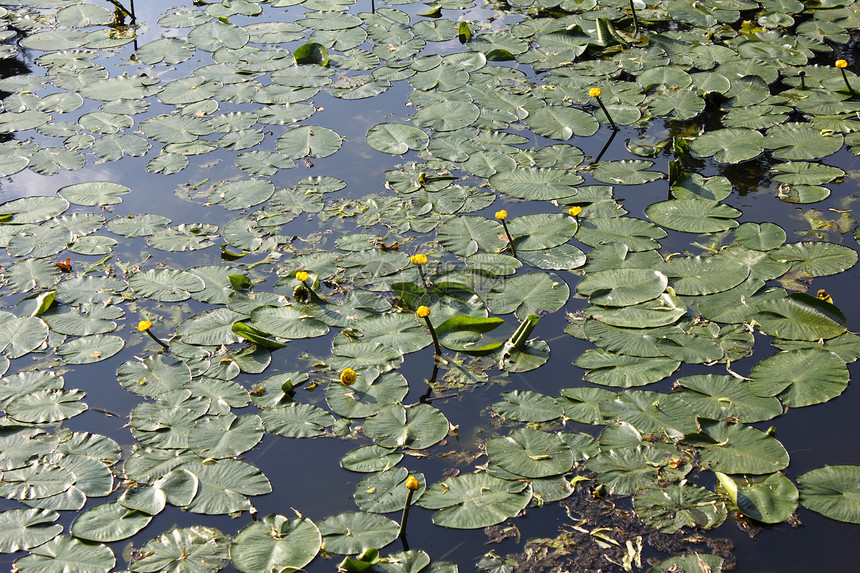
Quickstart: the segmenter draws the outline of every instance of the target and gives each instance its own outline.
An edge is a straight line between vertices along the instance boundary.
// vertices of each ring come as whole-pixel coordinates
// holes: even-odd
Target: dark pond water
[[[150,270],[232,265],[230,273],[245,273],[254,283],[254,292],[294,297],[295,271],[308,269],[322,281],[317,291],[340,304],[345,294],[370,293],[376,300],[398,301],[388,285],[393,282],[420,282],[416,270],[405,262],[390,272],[378,272],[377,254],[366,258],[363,265],[350,264],[350,258],[365,256],[336,242],[355,233],[372,233],[379,241],[366,252],[379,253],[399,241],[399,249],[390,253],[427,253],[433,261],[428,268],[464,269],[464,253],[449,245],[446,251],[435,233],[440,221],[452,221],[464,215],[453,215],[436,204],[412,218],[438,218],[435,224],[403,229],[406,201],[415,194],[398,193],[392,173],[408,162],[422,162],[410,177],[430,179],[454,169],[462,183],[474,186],[468,193],[475,206],[466,216],[478,216],[491,223],[498,209],[508,210],[512,227],[517,216],[563,212],[577,202],[571,195],[546,198],[541,193],[551,182],[529,180],[529,190],[520,193],[493,190],[486,180],[504,161],[518,163],[522,171],[533,157],[523,152],[564,144],[579,147],[586,162],[577,165],[553,164],[557,171],[584,177],[583,185],[613,185],[612,198],[628,217],[647,220],[646,208],[672,197],[665,174],[673,157],[670,144],[648,159],[660,176],[641,182],[625,168],[605,175],[584,167],[598,159],[606,165],[643,159],[630,151],[638,142],[665,142],[672,134],[684,133],[691,141],[698,135],[698,126],[708,124],[708,132],[719,129],[721,113],[716,112],[710,99],[706,111],[686,121],[659,115],[653,96],[663,88],[630,87],[645,70],[665,66],[664,57],[654,53],[638,56],[647,60],[641,68],[621,74],[590,71],[569,85],[560,82],[556,89],[570,89],[568,97],[557,97],[546,87],[551,82],[546,72],[536,71],[522,53],[534,51],[534,37],[549,20],[601,10],[620,30],[630,28],[626,2],[491,4],[486,6],[454,1],[441,4],[443,19],[426,16],[436,5],[409,3],[374,6],[378,14],[400,19],[402,13],[411,19],[391,27],[389,39],[379,30],[368,30],[376,35],[354,45],[364,52],[351,52],[330,46],[332,77],[338,87],[326,87],[308,99],[282,93],[281,98],[295,97],[291,106],[311,104],[317,109],[309,119],[283,124],[253,122],[239,131],[252,140],[259,132],[261,144],[214,147],[206,153],[187,154],[188,166],[173,173],[156,173],[151,163],[184,143],[214,142],[226,131],[206,130],[182,142],[187,133],[158,133],[144,122],[159,115],[176,118],[195,105],[160,100],[158,94],[135,97],[125,94],[117,101],[84,96],[81,106],[67,112],[52,110],[52,117],[35,126],[2,128],[12,143],[32,138],[38,148],[62,148],[64,140],[48,135],[54,122],[82,123],[73,129],[75,133],[92,134],[98,140],[107,140],[112,128],[91,129],[84,115],[115,109],[101,120],[118,122],[116,132],[150,142],[144,153],[130,153],[127,146],[121,158],[105,158],[104,148],[83,148],[83,167],[51,169],[38,167],[42,159],[31,152],[20,171],[9,168],[9,148],[0,153],[5,176],[0,182],[0,203],[28,197],[58,197],[58,191],[83,182],[112,182],[129,188],[120,201],[73,202],[66,213],[93,213],[107,218],[140,217],[144,212],[169,218],[170,224],[217,225],[210,234],[213,245],[195,251],[171,247],[157,248],[149,237],[128,237],[102,230],[97,234],[116,240],[107,263],[111,273],[124,281]],[[213,83],[241,84],[245,79],[229,78],[231,71],[247,65],[241,57],[254,58],[233,35],[238,27],[301,21],[307,11],[323,10],[330,22],[340,14],[366,13],[372,7],[364,0],[359,4],[311,1],[295,5],[292,2],[225,0],[220,3],[138,1],[134,7],[138,25],[133,43],[104,48],[92,38],[90,44],[61,35],[46,43],[31,40],[38,30],[113,30],[106,37],[130,33],[129,29],[105,26],[105,11],[114,12],[113,2],[87,2],[78,10],[74,1],[1,2],[8,36],[4,43],[17,49],[0,74],[12,77],[27,73],[46,77],[54,83],[35,91],[41,100],[55,93],[86,93],[89,84],[97,84],[101,77],[81,75],[82,83],[58,80],[60,71],[47,69],[40,57],[59,49],[62,55],[76,49],[90,49],[88,55],[111,77],[158,78],[162,84],[189,77],[192,72],[213,62],[226,61]],[[506,420],[493,411],[503,391],[532,392],[558,398],[563,388],[595,386],[583,380],[586,370],[573,365],[574,360],[595,345],[564,333],[569,320],[589,310],[588,297],[576,294],[576,285],[583,278],[582,263],[546,267],[526,265],[519,273],[556,273],[571,289],[571,296],[548,312],[549,304],[536,306],[542,316],[532,335],[550,344],[551,357],[539,368],[524,373],[500,370],[492,359],[467,364],[474,376],[486,376],[480,383],[437,387],[429,402],[444,415],[454,429],[429,446],[408,450],[400,466],[424,475],[428,488],[452,477],[474,473],[489,462],[483,449],[487,439],[505,436],[524,425],[522,421]],[[374,442],[363,433],[364,417],[355,417],[350,429],[338,437],[330,423],[324,437],[294,439],[275,435],[270,427],[257,445],[236,457],[260,470],[269,480],[273,492],[249,498],[257,513],[253,517],[247,510],[236,515],[207,515],[169,505],[139,534],[107,543],[117,558],[115,570],[126,569],[134,550],[168,530],[201,525],[235,536],[256,518],[275,513],[292,519],[298,513],[318,524],[327,518],[357,511],[353,493],[365,475],[340,468],[340,459],[356,447]],[[857,157],[845,148],[818,156],[775,158],[770,150],[753,156],[758,158],[731,163],[710,158],[717,153],[684,155],[684,171],[708,177],[725,176],[733,189],[720,202],[739,210],[736,222],[773,222],[785,230],[788,244],[803,241],[834,243],[855,249],[852,209],[860,191],[856,180]],[[115,295],[111,305],[124,311],[124,317],[113,318],[118,326],[110,332],[126,341],[122,350],[108,358],[79,365],[58,351],[64,341],[74,341],[75,332],[66,339],[52,326],[53,332],[28,351],[12,358],[5,375],[38,369],[63,375],[66,389],[83,389],[89,410],[70,418],[32,421],[52,433],[65,429],[108,436],[122,446],[123,461],[141,446],[129,431],[129,413],[146,400],[117,383],[117,372],[124,364],[156,355],[160,348],[137,331],[138,320],[152,320],[152,332],[168,340],[186,320],[190,324],[206,310],[225,307],[225,300],[212,304],[192,298],[172,302],[126,290],[126,295]],[[471,71],[470,85],[485,86],[499,98],[508,93],[536,98],[523,107],[500,105],[494,110],[486,101],[480,104],[487,113],[471,122],[487,132],[523,135],[523,141],[502,152],[494,151],[483,158],[494,169],[486,172],[477,161],[464,170],[462,157],[447,163],[431,156],[412,131],[400,141],[367,144],[368,131],[383,122],[412,126],[416,109],[427,109],[436,101],[477,101],[477,96],[456,96],[462,85],[435,92],[431,86],[416,98],[414,87],[403,78],[371,97],[344,100],[331,94],[349,83],[371,82],[364,74],[387,68],[390,75],[410,62],[420,72],[432,70],[429,55],[449,56],[465,50],[452,29],[458,22],[469,22],[472,33],[490,43],[473,52],[489,56]],[[738,572],[853,571],[853,543],[859,533],[857,524],[841,523],[799,505],[795,514],[802,526],[793,527],[789,523],[755,526],[752,532],[741,529],[730,514],[724,524],[701,535],[733,542]],[[798,476],[826,465],[860,465],[860,426],[855,423],[858,398],[856,384],[850,384],[837,398],[805,407],[792,408],[777,418],[749,424],[766,431],[769,428],[790,454],[785,476],[796,484]],[[436,511],[417,506],[410,511],[407,544],[413,550],[425,550],[433,562],[452,562],[462,571],[473,571],[484,553],[521,554],[529,538],[553,538],[574,523],[558,502],[537,508],[534,503],[524,514],[506,523],[514,523],[520,534],[493,544],[481,526],[470,530],[439,527],[431,522]],[[283,372],[307,372],[314,383],[296,390],[295,402],[328,410],[326,389],[337,382],[340,369],[333,366],[332,344],[343,343],[342,325],[319,337],[282,336],[288,347],[272,352],[265,372],[240,372],[229,352],[243,345],[229,331],[230,323],[218,325],[209,343],[196,343],[210,355],[212,372],[222,372],[224,379],[240,384],[244,392],[252,390],[266,377]],[[227,250],[240,254],[244,250],[240,240],[226,236],[231,224],[239,217],[253,216],[246,228],[260,231],[258,208],[269,209],[268,197],[231,209],[209,196],[209,191],[227,189],[227,182],[246,181],[255,175],[272,183],[275,190],[294,187],[307,177],[336,177],[347,185],[284,214],[297,216],[276,229],[279,243],[258,249],[244,248],[248,256],[228,264],[217,245],[228,243]],[[26,317],[32,312],[32,302],[23,302],[32,294],[55,289],[55,286],[82,273],[106,254],[73,251],[78,238],[37,257],[32,249],[18,255],[10,233],[3,234],[7,249],[0,260],[5,268],[1,310]],[[779,200],[780,182],[773,179],[773,166],[795,159],[836,166],[845,173],[829,184],[829,196],[811,204]],[[681,28],[691,33],[704,27],[720,37],[721,45],[735,48],[744,42],[732,40],[743,19],[766,17],[778,11],[767,3],[721,3],[721,11],[741,10],[736,21],[724,15],[723,26],[694,24],[688,15],[676,21],[658,8],[658,1],[642,4],[656,38],[656,32],[664,32],[663,40]],[[856,329],[858,268],[822,273],[822,277],[799,274],[779,283],[774,275],[767,284],[815,293],[825,288],[847,318],[847,329]],[[668,228],[665,238],[660,238],[660,255],[669,257],[712,253],[735,240],[728,225],[725,232],[698,234]],[[265,103],[252,95],[273,79],[265,73],[244,71],[262,84],[249,87],[251,97],[214,97],[200,100],[218,101],[217,108],[201,105],[189,117],[204,122],[215,122],[225,114],[256,114]],[[420,350],[408,352],[398,369],[408,382],[408,392],[399,402],[417,404],[424,397],[433,363],[433,351],[426,332]],[[336,153],[312,148],[297,152],[295,142],[278,147],[279,137],[299,124],[334,130],[343,142]],[[14,265],[27,260],[46,260],[52,265],[71,257],[73,273],[52,279],[38,278],[36,288],[15,288]],[[648,109],[654,119],[639,121],[633,117],[615,135],[594,104],[588,104],[587,87],[601,84],[613,114]],[[669,394],[677,377],[713,373],[726,374],[725,361],[689,361],[646,389]],[[563,39],[584,46],[574,61],[609,61],[621,51],[646,48],[649,44],[641,38],[609,48],[593,40]],[[296,166],[273,169],[271,174],[251,173],[237,168],[237,157],[250,150],[278,151],[284,164],[294,161]],[[725,90],[723,103],[737,97],[735,109],[761,104],[766,98],[743,104],[743,98],[759,89],[758,82],[771,85],[771,98],[789,86],[750,73],[731,78],[739,86],[751,81],[749,92],[743,86]],[[512,110],[525,109],[534,119],[543,113],[542,108],[587,110],[602,121],[599,128],[581,116],[553,120],[572,131],[566,138],[557,134],[550,120],[523,122]],[[110,496],[91,496],[81,511],[63,510],[57,522],[69,533],[69,526],[83,512],[115,499],[131,484],[121,462],[114,465],[115,491]],[[731,361],[730,370],[746,378],[763,359],[780,352],[770,344],[771,337],[757,331],[748,356]],[[189,36],[191,56],[171,64],[158,61],[145,47],[156,41]],[[284,28],[282,41],[250,42],[248,46],[295,51],[307,42],[313,30],[309,24]],[[438,22],[446,37],[410,52],[401,45],[407,42],[396,35],[404,32],[414,41],[416,22]],[[583,432],[598,437],[603,426],[554,419],[529,425],[548,432]],[[425,124],[417,124],[433,137],[445,135],[439,122],[459,122],[463,109],[453,108],[432,115]],[[22,88],[5,100],[0,122],[13,113],[30,113],[38,109],[38,101],[15,108],[31,90]],[[813,65],[830,66],[834,54],[850,58],[852,46],[839,36],[834,53],[815,49],[809,70]],[[361,224],[371,218],[373,202],[393,197],[406,198],[403,204],[379,216],[380,224]],[[334,552],[320,555],[303,569],[311,573],[334,570],[343,556]],[[689,473],[689,482],[713,489],[717,479],[704,466]],[[319,31],[311,40],[320,40],[327,28],[345,35],[345,30],[366,30],[374,20],[366,15],[364,24],[338,29],[335,25],[315,24]],[[484,233],[479,246],[489,254],[504,248],[504,236]],[[771,61],[780,70],[780,82],[797,78],[798,62]],[[291,259],[317,252],[339,253],[339,264],[318,263],[304,256],[298,264]],[[508,36],[510,26],[533,19],[537,23],[535,35]],[[483,297],[507,280],[501,275],[487,278],[474,289]],[[697,74],[709,68],[673,62],[673,74],[665,78],[690,77],[684,69]],[[594,19],[565,24],[569,36],[596,34],[585,23]],[[0,554],[0,569],[11,570],[27,551]],[[598,201],[585,202],[582,225],[596,214],[606,216]],[[21,225],[20,234],[34,237],[35,246],[57,239]],[[22,420],[7,411],[8,417],[0,418],[0,431],[14,432]],[[407,141],[413,149],[400,154],[382,153],[378,147]],[[235,416],[252,416],[262,412],[255,404],[232,406]],[[813,21],[812,13],[787,5],[781,11],[795,15],[798,22]],[[14,494],[0,500],[0,511],[25,507]],[[481,76],[475,73],[481,68],[517,70],[509,83],[492,78],[504,78],[506,72],[498,71]],[[646,547],[641,557],[657,562],[672,555]],[[561,560],[562,567],[574,572],[584,570],[574,556]],[[588,253],[590,248],[571,234],[555,242],[572,244]],[[844,133],[851,133],[850,109],[839,108]],[[379,359],[377,349],[354,357],[356,364]],[[126,111],[137,99],[146,100],[150,106],[138,114]],[[518,303],[502,314],[511,327],[525,317],[511,313]],[[788,23],[768,28],[772,34],[794,32]],[[564,472],[568,479],[585,472],[584,463]],[[381,549],[383,554],[402,550],[400,539]],[[786,112],[792,123],[807,118],[794,108]],[[618,508],[631,509],[629,496],[618,496]],[[571,63],[555,65],[550,74],[562,75]],[[92,275],[103,277],[110,274],[104,265],[92,269]],[[581,485],[576,495],[588,497],[593,484]],[[765,30],[759,35],[768,50],[775,51]],[[394,332],[405,339],[416,335],[406,327]],[[402,61],[386,61],[386,53],[402,54]],[[203,47],[220,41],[225,47],[218,51]],[[481,202],[480,193],[494,191],[492,199]],[[524,37],[533,43],[515,54]],[[847,372],[854,378],[856,363],[847,363]],[[527,296],[551,298],[552,290]],[[203,25],[211,21],[216,28],[200,33]],[[9,483],[11,474],[0,474],[0,484]],[[601,570],[624,570],[605,562]],[[539,235],[541,229],[524,229],[523,234]],[[32,455],[31,465],[49,463]],[[433,313],[454,311],[433,305]],[[768,105],[787,105],[791,102],[770,100]],[[585,523],[589,530],[602,526],[599,522]],[[463,72],[451,66],[448,77]],[[832,223],[844,216],[842,229]],[[645,560],[635,570],[648,570]],[[399,512],[389,512],[388,517],[399,519]],[[484,303],[474,296],[486,317]],[[60,216],[53,213],[37,223]],[[231,290],[224,276],[223,290]],[[314,74],[299,75],[305,82]],[[189,84],[188,93],[201,87]],[[686,297],[692,308],[696,297]],[[171,153],[178,162],[183,153]],[[843,2],[828,9],[843,9]],[[165,408],[166,402],[149,401]],[[298,67],[306,72],[313,64]],[[128,113],[130,124],[121,123]],[[237,571],[227,563],[225,571]],[[199,34],[196,38],[188,31],[194,29]],[[839,85],[827,88],[837,93]],[[130,139],[118,144],[131,146]],[[449,360],[456,354],[446,350]],[[835,123],[833,112],[826,116]],[[323,147],[331,142],[314,142]]]

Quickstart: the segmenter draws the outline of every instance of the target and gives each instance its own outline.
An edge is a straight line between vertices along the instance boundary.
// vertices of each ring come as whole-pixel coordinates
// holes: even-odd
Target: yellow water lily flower
[[[842,59],[840,59],[835,62],[835,66],[838,68],[843,69],[841,68],[846,68],[848,64],[846,60]]]
[[[499,220],[504,220],[507,218],[508,214],[506,210],[500,210],[495,213],[495,218]]]
[[[816,298],[825,302],[833,304],[833,300],[830,294],[824,289],[819,289],[816,294]]]
[[[301,282],[305,282],[309,278],[309,274],[307,272],[303,271],[298,271],[296,274],[296,279]]]
[[[426,264],[428,259],[427,258],[424,254],[415,254],[410,257],[410,260],[412,264],[419,265]]]
[[[568,212],[570,216],[575,217],[581,213],[582,212],[582,208],[578,206],[573,206],[569,208]]]
[[[137,326],[137,330],[141,332],[147,331],[152,325],[151,321],[148,320],[144,320],[139,322]]]
[[[597,87],[593,88],[589,88],[589,97],[595,98],[600,96],[602,92],[601,88]]]
[[[420,488],[420,484],[418,480],[413,476],[409,476],[406,481],[405,484],[407,488],[412,491],[416,491]]]
[[[417,316],[421,318],[426,318],[430,313],[430,309],[426,306],[419,306],[417,310],[416,311]]]
[[[350,368],[346,368],[341,372],[340,379],[341,383],[345,385],[345,386],[349,386],[355,383],[357,379],[357,374],[354,370]]]

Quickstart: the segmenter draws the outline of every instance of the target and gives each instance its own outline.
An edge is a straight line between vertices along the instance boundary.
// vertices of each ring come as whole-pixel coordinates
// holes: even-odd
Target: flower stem
[[[424,274],[423,267],[420,263],[417,266],[422,283],[426,291],[429,291],[430,289],[426,281],[425,275]]]
[[[514,239],[509,231],[505,219],[500,219],[507,237],[512,254],[516,259],[517,255],[514,243]]]
[[[632,14],[634,26],[634,32],[637,36],[639,33],[639,25],[637,16],[633,0],[629,0],[629,4]]]
[[[846,73],[844,68],[840,68],[841,73],[847,88],[852,95],[852,96],[857,95],[857,94],[851,85],[849,81]]]
[[[405,535],[405,530],[410,508],[413,495],[413,490],[409,489],[407,495],[406,501],[402,512],[399,532],[398,533],[398,538],[403,538]]]
[[[441,349],[439,341],[437,335],[433,326],[430,320],[429,316],[425,316],[424,319],[433,340],[435,355],[435,360],[438,361],[441,357]]]
[[[611,117],[607,109],[602,101],[598,95],[595,99],[596,99],[600,107],[604,113],[610,123],[611,127],[615,132],[618,128]]]
[[[153,340],[164,348],[169,350],[169,345],[161,340],[148,329],[144,330]]]

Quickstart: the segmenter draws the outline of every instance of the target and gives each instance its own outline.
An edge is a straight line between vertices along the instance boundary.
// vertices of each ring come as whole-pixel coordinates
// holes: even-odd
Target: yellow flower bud
[[[568,212],[570,216],[575,217],[581,213],[582,212],[582,208],[578,206],[573,206],[569,208]]]
[[[589,97],[591,97],[596,98],[600,96],[602,92],[601,88],[590,88],[589,91]]]
[[[499,220],[504,220],[507,218],[508,214],[506,210],[500,210],[495,213],[495,218]]]
[[[816,298],[825,302],[833,304],[833,300],[830,294],[824,289],[819,289],[816,294]]]
[[[296,274],[296,279],[301,282],[308,280],[309,276],[308,272],[302,271],[298,271]]]
[[[144,320],[139,322],[137,326],[137,330],[141,332],[147,331],[152,325],[151,321],[148,320]]]
[[[848,64],[846,60],[842,59],[840,59],[835,62],[835,66],[838,68],[843,69],[841,68],[846,68]]]
[[[409,476],[405,483],[407,489],[414,491],[418,490],[420,488],[420,484],[418,480],[413,476]]]
[[[423,254],[415,254],[410,257],[411,264],[420,265],[427,263],[427,257]]]
[[[416,311],[417,316],[421,318],[425,318],[430,315],[430,310],[428,307],[424,306],[419,306],[417,310]]]
[[[355,383],[357,379],[357,374],[354,370],[350,368],[346,368],[341,372],[340,379],[341,383],[345,385],[345,386],[349,386]]]

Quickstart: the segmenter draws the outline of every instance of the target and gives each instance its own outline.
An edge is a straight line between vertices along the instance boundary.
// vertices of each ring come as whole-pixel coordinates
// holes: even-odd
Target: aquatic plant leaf
[[[800,500],[804,507],[835,520],[850,523],[860,523],[860,466],[846,465],[835,465],[816,468],[797,477],[798,482],[803,488],[800,492]]]
[[[194,474],[199,480],[199,487],[196,495],[186,509],[195,513],[213,515],[230,514],[250,509],[250,503],[245,496],[252,495],[263,495],[272,491],[270,483],[260,470],[249,464],[237,460],[224,459],[205,463],[195,461],[185,464],[182,468]]]
[[[336,132],[326,127],[313,125],[311,126],[300,126],[287,131],[278,137],[275,145],[276,150],[293,159],[299,159],[307,156],[317,158],[329,157],[341,147],[342,139]]]
[[[839,309],[832,304],[803,293],[793,293],[785,297],[765,301],[757,305],[759,312],[753,315],[753,319],[757,322],[760,329],[767,334],[778,338],[794,340],[806,340],[831,339],[845,332],[846,319]]]
[[[779,247],[786,241],[786,231],[776,224],[768,222],[759,223],[745,222],[735,229],[734,233],[736,241],[747,248],[758,251],[770,251]]]
[[[354,497],[356,504],[362,511],[370,513],[388,513],[402,510],[405,505],[409,491],[405,483],[410,474],[409,469],[396,467],[391,469],[373,473],[362,479],[356,487]],[[412,476],[419,481],[419,488],[413,492],[412,504],[417,503],[426,488],[426,482],[423,474],[413,472]]]
[[[650,486],[656,482],[658,474],[658,468],[650,464],[643,451],[641,446],[606,450],[601,445],[601,451],[594,457],[587,461],[586,468],[598,473],[597,481],[607,486],[610,491],[619,495],[631,495]]]
[[[603,401],[613,399],[616,393],[605,389],[589,387],[574,387],[572,388],[563,388],[558,402],[564,411],[564,416],[578,422],[595,425],[603,424],[603,417],[599,409],[599,403]]]
[[[427,490],[419,501],[419,505],[427,509],[440,509],[433,517],[433,523],[439,526],[460,529],[478,529],[500,523],[522,511],[528,504],[532,497],[532,492],[526,483],[508,481],[483,473],[471,473],[448,478],[435,484]]]
[[[696,173],[685,173],[679,178],[673,182],[671,187],[672,193],[676,199],[702,199],[712,201],[721,201],[730,196],[732,189],[731,182],[724,176],[703,177]]]
[[[694,527],[704,530],[709,530],[722,524],[727,514],[725,505],[716,494],[704,488],[688,483],[671,483],[662,488],[650,487],[636,494],[633,500],[637,513],[645,523],[663,533],[672,534],[684,527]]]
[[[647,251],[659,249],[660,245],[656,240],[666,236],[666,231],[649,222],[629,217],[592,217],[580,221],[576,237],[580,241],[594,248],[604,244],[618,244],[626,246],[629,251]]]
[[[675,291],[679,295],[706,295],[726,291],[744,282],[749,275],[749,268],[742,264],[725,259],[714,257],[675,257],[667,261],[659,267],[668,278]]]
[[[683,301],[672,293],[666,292],[655,299],[627,307],[601,307],[591,306],[586,309],[586,314],[590,317],[612,326],[634,328],[653,328],[672,324],[687,313],[687,308]]]
[[[423,107],[412,117],[413,123],[418,127],[429,127],[438,132],[454,131],[472,125],[479,117],[479,108],[471,103],[463,101],[444,101]]]
[[[720,472],[715,472],[722,487],[744,515],[763,523],[780,523],[786,521],[796,510],[798,503],[798,491],[792,482],[781,473],[775,473],[763,479],[747,480],[736,480]]]
[[[499,192],[516,198],[532,200],[548,200],[563,199],[576,194],[575,186],[583,181],[582,177],[555,169],[533,168],[522,168],[516,170],[498,173],[489,178],[490,185]]]
[[[213,573],[223,568],[229,558],[228,551],[230,544],[230,538],[214,528],[197,525],[185,528],[176,528],[146,542],[129,563],[129,569],[136,573],[151,573],[162,572],[177,573],[188,570],[198,573]]]
[[[87,543],[69,535],[62,535],[54,538],[46,543],[30,549],[30,554],[16,560],[14,564],[17,571],[24,573],[61,573],[71,570],[76,570],[82,573],[107,573],[113,570],[116,560],[111,549],[103,544]]]
[[[359,554],[368,548],[384,547],[396,539],[399,531],[398,523],[381,515],[361,512],[343,513],[327,518],[319,523],[319,529],[327,550],[336,553],[347,555]]]
[[[176,334],[185,344],[213,346],[234,344],[240,341],[239,337],[232,332],[232,327],[235,322],[246,317],[227,308],[213,308],[191,317],[182,322],[176,329]]]
[[[401,155],[410,150],[416,151],[426,148],[430,137],[423,131],[410,125],[390,122],[384,122],[374,126],[367,132],[367,143],[376,150],[393,155]]]
[[[616,354],[632,356],[657,358],[665,355],[656,347],[656,340],[674,331],[674,327],[640,328],[621,328],[612,326],[590,318],[584,322],[582,331],[586,339],[593,343],[597,346]]]
[[[780,262],[787,262],[791,264],[793,270],[815,277],[833,275],[852,267],[858,261],[858,253],[852,248],[830,242],[803,242],[786,244],[769,252],[768,256]]]
[[[13,553],[41,545],[54,538],[62,532],[62,526],[54,523],[60,516],[57,512],[40,509],[10,509],[0,512],[0,553]]]
[[[403,457],[403,454],[388,448],[383,448],[375,444],[370,444],[350,451],[341,459],[340,463],[341,467],[347,470],[357,472],[367,473],[383,471],[396,466]]]
[[[647,183],[663,177],[662,173],[648,170],[653,164],[653,162],[644,160],[622,160],[600,163],[591,174],[598,181],[618,185],[637,185]]]
[[[673,394],[668,395],[650,391],[636,390],[626,390],[617,394],[614,399],[599,402],[600,413],[605,420],[611,419],[628,423],[642,433],[661,433],[675,431],[686,434],[696,431],[694,414],[687,404]]]
[[[674,199],[650,205],[644,210],[649,219],[662,226],[674,230],[693,233],[708,233],[724,231],[737,226],[736,218],[740,216],[741,212],[726,205],[702,199]]]
[[[565,473],[572,468],[573,456],[571,449],[561,438],[556,435],[528,428],[521,428],[511,432],[509,436],[489,439],[486,444],[487,452],[490,461],[509,472],[529,478],[539,478],[555,476]]]
[[[670,375],[680,366],[680,362],[666,357],[657,357],[649,358],[630,356],[618,355],[602,349],[590,349],[574,361],[574,365],[587,370],[584,379],[590,382],[607,386],[625,388],[647,385],[663,379]]]
[[[106,205],[117,204],[122,201],[121,196],[132,191],[127,187],[117,183],[104,181],[100,182],[95,182],[79,183],[63,187],[58,192],[59,195],[71,203],[84,206],[102,206]]]
[[[88,364],[105,360],[115,355],[124,347],[125,342],[120,336],[101,334],[96,334],[77,338],[65,342],[56,348],[56,353],[68,364]]]
[[[188,443],[191,450],[202,458],[219,458],[236,457],[253,448],[263,437],[265,431],[262,421],[258,415],[246,415],[238,417],[231,413],[214,417],[209,417],[198,420],[189,434]]]
[[[150,515],[128,509],[115,502],[109,502],[91,508],[80,514],[71,524],[70,531],[77,539],[96,542],[116,542],[131,537],[148,525],[152,518]]]
[[[574,218],[565,215],[545,213],[526,215],[514,218],[507,222],[508,228],[514,238],[517,251],[540,251],[564,244],[574,236],[577,230],[577,224]]]
[[[563,414],[563,409],[552,397],[536,392],[515,390],[502,393],[503,401],[498,402],[492,406],[497,413],[508,419],[523,422],[544,422],[558,418]]]
[[[146,297],[161,302],[178,302],[189,298],[192,292],[203,290],[204,286],[202,279],[188,272],[169,269],[151,269],[135,273],[129,277],[128,283],[138,296]]]
[[[328,412],[314,405],[306,404],[292,403],[265,409],[260,414],[260,418],[268,431],[289,438],[308,438],[322,435],[327,427],[334,423],[334,419]]]
[[[723,163],[737,163],[754,158],[761,154],[764,148],[764,136],[757,131],[749,129],[727,128],[708,132],[693,140],[690,147],[692,154],[701,158],[713,157],[717,161]]]
[[[437,409],[429,405],[418,403],[406,408],[399,404],[395,404],[384,406],[372,417],[367,419],[364,426],[365,433],[379,446],[392,448],[397,447],[403,447],[413,449],[423,449],[431,446],[442,440],[448,433],[449,423],[446,417]]]
[[[754,366],[750,374],[749,388],[756,396],[779,396],[785,405],[796,408],[826,402],[841,394],[848,387],[849,373],[846,365],[838,355],[823,349],[798,349],[773,355],[763,360]]]
[[[116,375],[120,384],[130,391],[141,395],[155,397],[167,391],[178,389],[191,381],[192,375],[189,366],[178,358],[168,355],[155,354],[147,357],[140,361],[126,361],[118,367]]]
[[[515,312],[517,317],[522,319],[541,310],[553,312],[559,309],[569,300],[570,290],[566,282],[557,275],[550,273],[530,273],[515,276],[492,288],[487,295],[487,305],[493,313],[502,315]]]
[[[241,530],[229,546],[229,556],[234,566],[244,573],[257,573],[263,571],[295,571],[300,570],[314,559],[322,544],[321,530],[308,518],[296,518],[291,520],[277,514],[264,517]]]
[[[769,128],[762,145],[767,149],[772,150],[775,158],[786,160],[810,160],[819,159],[834,153],[843,147],[843,136],[839,133],[831,133],[824,136],[820,130],[803,123],[783,123]]]
[[[69,202],[60,197],[38,196],[40,197],[25,197],[6,202],[0,205],[0,216],[4,216],[3,223],[19,225],[41,223],[61,214],[69,208]]]
[[[241,49],[250,39],[250,35],[246,30],[218,19],[214,19],[197,26],[188,33],[187,41],[199,49],[208,52],[214,52],[218,49],[224,47],[232,49]]]
[[[290,339],[311,338],[323,335],[329,331],[329,327],[312,315],[291,306],[278,307],[264,306],[252,311],[250,316],[253,326],[269,334],[282,338]]]
[[[693,445],[701,447],[701,465],[706,468],[730,474],[769,474],[786,468],[789,462],[789,455],[780,442],[774,438],[761,431],[743,424],[699,419],[701,432],[687,436],[687,441]]]
[[[549,105],[531,111],[525,119],[526,125],[536,134],[556,140],[567,141],[574,136],[587,137],[596,133],[599,127],[599,123],[593,116],[579,109],[568,107]]]
[[[632,305],[654,299],[665,291],[668,281],[667,277],[659,271],[648,269],[619,269],[593,272],[580,281],[576,287],[578,293],[589,297],[589,302],[596,305],[616,307]]]
[[[19,396],[8,403],[5,408],[7,415],[20,422],[29,423],[55,423],[76,416],[87,409],[87,405],[81,401],[86,394],[79,390],[41,389]]]
[[[681,377],[676,382],[686,390],[677,395],[692,408],[697,417],[718,420],[735,418],[744,423],[750,423],[768,420],[781,415],[783,411],[782,406],[777,398],[758,396],[751,391],[749,383],[727,375],[706,374]]]
[[[14,359],[25,355],[42,345],[47,339],[49,331],[45,322],[37,317],[19,317],[9,316],[0,322],[0,348],[7,358]]]
[[[392,372],[373,378],[360,373],[355,383],[350,386],[345,386],[341,384],[331,384],[326,391],[326,400],[331,410],[337,415],[348,418],[362,418],[371,416],[377,413],[381,407],[399,402],[405,398],[409,388],[407,381],[400,373]]]
[[[437,230],[437,239],[442,246],[455,254],[462,256],[467,256],[476,254],[480,248],[491,253],[504,247],[505,243],[499,236],[504,236],[504,232],[500,224],[487,218],[469,215],[464,215],[450,219],[441,224]]]
[[[686,555],[673,557],[663,561],[649,569],[647,573],[660,573],[673,567],[679,568],[684,571],[696,571],[694,570],[704,571],[705,566],[712,571],[722,571],[724,559],[720,556],[707,554],[692,553]]]
[[[296,48],[293,54],[297,64],[301,65],[310,64],[315,64],[326,68],[329,64],[329,54],[327,49],[322,45],[316,42],[308,42]]]

